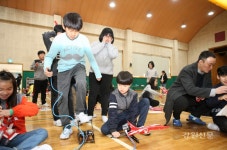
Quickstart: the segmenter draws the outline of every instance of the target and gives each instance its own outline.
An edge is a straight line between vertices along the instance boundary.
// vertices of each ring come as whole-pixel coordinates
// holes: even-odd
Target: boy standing
[[[68,100],[68,95],[70,87],[71,79],[74,78],[76,82],[74,85],[76,90],[76,106],[75,111],[81,123],[89,122],[88,116],[83,113],[86,111],[86,104],[85,100],[86,96],[86,80],[85,59],[85,55],[87,56],[90,63],[95,73],[97,80],[100,81],[102,77],[97,64],[91,51],[89,40],[83,34],[79,33],[83,25],[82,17],[77,13],[67,13],[63,18],[63,25],[65,32],[55,37],[53,41],[49,51],[45,58],[44,65],[45,74],[49,77],[52,77],[52,72],[48,70],[51,68],[52,60],[56,57],[58,53],[60,58],[58,62],[58,66],[57,87],[60,92],[62,92],[62,98],[58,101],[58,105],[59,115],[62,116],[61,119],[62,125],[64,126],[64,130],[60,136],[60,139],[68,139],[72,132],[71,126],[67,125],[70,123],[69,115]]]
[[[101,128],[101,132],[105,135],[110,134],[114,137],[116,138],[120,136],[119,130],[120,132],[122,129],[122,125],[123,125],[128,122],[127,121],[131,122],[135,126],[139,127],[143,126],[146,120],[147,115],[149,108],[149,100],[146,98],[142,98],[138,103],[138,94],[129,87],[131,86],[133,79],[132,74],[127,71],[121,71],[117,76],[116,78],[117,82],[117,89],[116,89],[110,94],[109,101],[108,119]],[[138,123],[137,120],[137,116],[139,116]]]
[[[34,85],[32,101],[33,103],[37,103],[38,94],[41,93],[41,102],[43,106],[49,106],[46,102],[46,91],[48,83],[47,77],[44,73],[43,67],[44,63],[45,52],[43,50],[39,50],[37,54],[39,59],[34,60],[30,68],[32,70],[34,70]]]

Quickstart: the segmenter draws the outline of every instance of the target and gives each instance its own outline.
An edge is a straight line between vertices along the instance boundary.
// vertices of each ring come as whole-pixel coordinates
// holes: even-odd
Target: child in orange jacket
[[[25,121],[25,117],[29,116],[33,116],[37,115],[38,111],[38,107],[36,104],[27,101],[26,97],[23,96],[17,93],[17,88],[16,81],[12,73],[2,70],[4,71],[0,71],[0,149],[12,149],[35,150],[44,149],[48,150],[52,150],[51,146],[47,144],[41,145],[42,146],[37,146],[47,138],[48,134],[46,130],[41,128],[32,131],[26,132]]]

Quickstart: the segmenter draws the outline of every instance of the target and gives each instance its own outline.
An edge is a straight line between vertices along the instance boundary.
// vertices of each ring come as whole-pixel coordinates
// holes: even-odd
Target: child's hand
[[[116,138],[120,137],[120,133],[116,131],[111,133],[114,138]]]
[[[219,97],[218,96],[218,100],[223,100],[227,101],[227,94],[223,95]]]
[[[39,65],[39,63],[37,61],[35,64],[35,67],[38,67]]]
[[[227,86],[221,86],[217,88],[216,89],[216,94],[220,94],[227,93]]]
[[[101,81],[101,78],[97,78],[97,81]]]
[[[0,109],[0,117],[9,116],[10,116],[10,109]]]
[[[51,69],[47,68],[46,68],[45,72],[44,72],[47,77],[52,77],[53,76],[53,72],[49,70]]]

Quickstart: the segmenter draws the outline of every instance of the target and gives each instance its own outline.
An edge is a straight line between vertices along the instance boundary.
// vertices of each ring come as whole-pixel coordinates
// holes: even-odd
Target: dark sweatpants
[[[54,121],[58,120],[59,118],[60,120],[59,113],[57,105],[58,96],[57,83],[57,76],[51,76],[53,77],[47,79],[49,79],[49,82],[51,86],[51,107]],[[69,114],[73,119],[74,117],[73,101],[73,98],[75,98],[72,92],[73,89],[71,88],[75,88],[71,86],[73,85],[71,85],[69,92],[69,99],[68,104],[69,110]],[[70,83],[72,84],[72,82]]]
[[[213,121],[217,126],[218,124],[218,126],[220,130],[221,131],[227,133],[227,117],[225,116],[215,116],[213,117]]]
[[[35,103],[37,103],[38,94],[41,93],[41,101],[42,105],[46,103],[46,91],[48,83],[48,82],[47,78],[46,80],[34,80],[33,96],[32,102]]]
[[[173,114],[174,118],[178,120],[180,119],[180,113],[181,115],[182,111],[186,111],[190,112],[193,116],[200,118],[202,114],[203,115],[207,115],[210,110],[207,105],[205,101],[201,100],[203,101],[197,102],[195,99],[195,97],[187,95],[184,95],[180,97],[175,100],[173,110]]]

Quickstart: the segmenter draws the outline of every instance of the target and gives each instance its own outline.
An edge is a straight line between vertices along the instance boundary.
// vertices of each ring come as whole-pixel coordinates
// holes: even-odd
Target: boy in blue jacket
[[[110,94],[109,101],[108,119],[107,122],[105,122],[101,128],[101,132],[105,135],[110,134],[117,139],[120,135],[119,131],[123,130],[122,129],[122,125],[123,125],[128,122],[127,121],[131,122],[135,126],[139,127],[143,126],[146,120],[147,115],[149,108],[149,100],[146,98],[142,98],[138,103],[138,94],[130,88],[131,85],[133,81],[133,77],[132,74],[127,71],[120,71],[116,78],[117,84],[117,89],[116,89]],[[137,118],[139,115],[138,121],[137,123]]]
[[[50,71],[52,63],[54,59],[59,54],[57,81],[57,88],[62,94],[61,100],[59,98],[58,105],[59,115],[63,117],[61,117],[62,126],[64,127],[63,131],[60,136],[60,139],[68,139],[73,132],[70,123],[70,114],[68,104],[69,106],[69,101],[68,97],[71,84],[71,80],[74,78],[75,82],[74,86],[76,91],[76,97],[75,102],[76,106],[74,109],[80,123],[84,123],[90,121],[86,113],[85,115],[86,109],[86,77],[85,60],[85,56],[87,56],[89,62],[94,71],[97,81],[100,81],[102,77],[99,68],[93,55],[91,51],[90,43],[88,39],[85,35],[81,34],[80,31],[82,29],[83,23],[82,19],[80,14],[71,12],[66,14],[63,18],[63,27],[66,31],[55,37],[52,43],[49,51],[45,58],[44,64],[44,68],[46,76],[51,77],[54,72]]]

